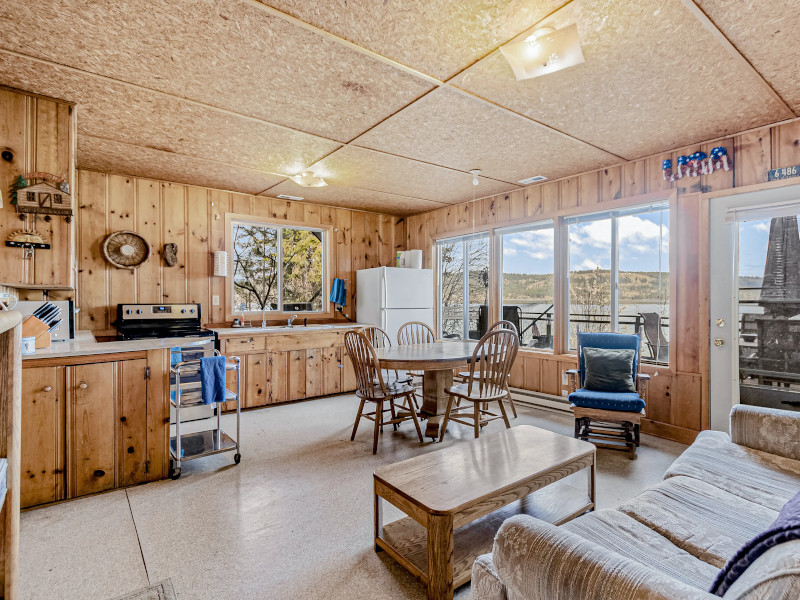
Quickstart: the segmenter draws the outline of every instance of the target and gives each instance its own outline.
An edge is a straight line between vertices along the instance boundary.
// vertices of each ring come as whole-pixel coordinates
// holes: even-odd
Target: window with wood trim
[[[554,224],[552,220],[495,230],[500,237],[501,271],[501,318],[515,324],[519,330],[521,346],[552,351],[554,336],[554,295],[555,253]]]
[[[645,335],[642,357],[644,361],[667,363],[669,340],[669,204],[664,203],[567,218],[565,222],[568,232],[569,256],[569,349],[575,349],[577,345],[576,331],[582,331],[634,333],[641,329]]]
[[[476,235],[440,240],[436,242],[438,294],[437,307],[439,334],[441,338],[479,340],[486,331],[489,318],[488,306],[489,286],[489,234],[477,234]]]
[[[323,312],[325,296],[325,230],[259,222],[231,221],[231,227],[233,260],[232,293],[234,313],[270,311],[303,312]]]

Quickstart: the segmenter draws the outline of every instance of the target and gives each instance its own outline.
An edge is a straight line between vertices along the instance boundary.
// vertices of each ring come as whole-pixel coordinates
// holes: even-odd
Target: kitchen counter
[[[77,331],[75,339],[68,341],[53,342],[49,348],[36,349],[35,354],[22,355],[23,360],[34,360],[38,359],[94,355],[144,351],[162,349],[167,349],[178,346],[183,347],[202,344],[207,342],[207,338],[164,338],[118,341],[98,342],[90,331]]]
[[[321,331],[358,329],[366,326],[366,324],[358,323],[349,323],[345,324],[311,324],[307,326],[302,325],[295,325],[291,327],[284,325],[280,326],[254,327],[208,327],[220,337],[239,335],[266,334],[305,333],[312,333]]]

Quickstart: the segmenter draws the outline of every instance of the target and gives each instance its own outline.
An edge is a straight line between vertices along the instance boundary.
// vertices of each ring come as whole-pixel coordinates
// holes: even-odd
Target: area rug
[[[126,594],[113,600],[177,600],[171,580],[167,579],[154,585]]]

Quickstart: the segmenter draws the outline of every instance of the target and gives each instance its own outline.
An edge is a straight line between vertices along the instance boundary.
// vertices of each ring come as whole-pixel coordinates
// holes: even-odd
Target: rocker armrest
[[[731,441],[736,444],[795,460],[800,460],[800,413],[790,411],[739,404],[733,407],[730,416]]]
[[[607,600],[624,599],[673,600],[718,600],[717,596],[691,586],[606,548],[600,546],[564,529],[526,515],[519,515],[506,520],[495,538],[492,560],[498,576],[505,586],[509,598],[560,600]],[[500,594],[483,596],[488,600],[503,598]]]
[[[648,374],[639,373],[636,377],[635,386],[639,395],[646,404],[648,399],[648,392],[651,376]]]
[[[580,371],[577,369],[567,369],[566,373],[568,377],[568,393],[570,394],[574,392],[581,386],[580,375]]]

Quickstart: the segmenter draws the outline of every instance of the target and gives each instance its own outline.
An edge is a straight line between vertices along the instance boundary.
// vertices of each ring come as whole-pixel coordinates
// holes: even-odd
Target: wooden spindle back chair
[[[488,330],[487,334],[494,331],[505,330],[511,331],[518,335],[518,331],[516,326],[513,322],[506,320],[500,320],[491,325]],[[512,397],[507,382],[506,384],[507,398],[510,404],[514,418],[518,418],[517,410]],[[468,382],[470,375],[470,371],[462,371],[457,374],[461,382]],[[456,406],[460,405],[459,401]]]
[[[380,368],[374,348],[369,338],[362,331],[348,331],[345,335],[345,347],[353,365],[357,384],[356,396],[361,400],[351,435],[351,441],[354,440],[361,418],[365,418],[374,422],[373,443],[373,454],[377,452],[378,436],[384,425],[391,424],[396,429],[401,422],[408,420],[413,420],[419,440],[423,441],[422,435],[417,416],[417,409],[414,402],[415,388],[407,382],[386,381]],[[375,412],[363,412],[367,401],[375,404]],[[396,399],[402,399],[402,403],[395,405]],[[384,413],[388,411],[390,415],[388,419]]]
[[[398,332],[398,345],[422,344],[435,343],[435,334],[431,327],[422,322],[408,322],[402,326]]]
[[[442,441],[449,422],[454,421],[474,428],[474,437],[478,438],[481,426],[495,419],[502,418],[507,428],[511,427],[502,401],[508,396],[507,379],[519,348],[519,338],[515,331],[508,329],[496,329],[486,334],[477,344],[471,359],[468,381],[447,389],[450,396],[444,420],[441,426],[440,442]],[[498,401],[500,415],[480,406]],[[453,407],[457,398],[471,402],[473,406]],[[463,421],[470,418],[471,422]]]

